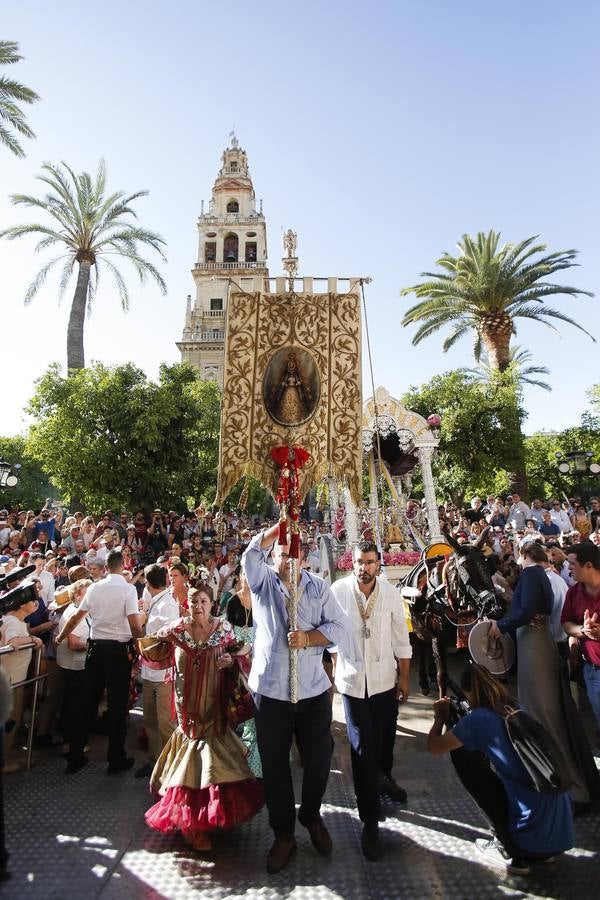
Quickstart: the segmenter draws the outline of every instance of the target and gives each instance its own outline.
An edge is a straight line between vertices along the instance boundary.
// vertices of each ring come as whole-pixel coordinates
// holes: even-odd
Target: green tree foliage
[[[44,504],[47,497],[56,498],[58,494],[56,488],[51,485],[49,476],[43,465],[27,456],[26,449],[26,440],[24,436],[0,437],[0,457],[12,464],[20,464],[21,468],[16,473],[18,477],[18,484],[13,488],[5,488],[0,497],[0,504],[4,507],[39,510]]]
[[[251,516],[258,515],[262,518],[273,514],[274,504],[273,498],[269,490],[263,487],[259,481],[250,477],[247,484],[248,490],[246,507],[243,512],[247,515]],[[242,478],[234,486],[229,496],[225,501],[223,505],[226,510],[234,510],[238,508],[239,502],[247,479]]]
[[[552,388],[548,383],[532,376],[551,374],[547,367],[530,365],[532,358],[531,352],[515,346],[510,348],[510,362],[504,374],[513,377],[519,390],[524,385],[536,386],[550,392]],[[491,382],[496,376],[496,370],[490,366],[486,351],[484,352],[480,363],[477,367],[464,370],[474,376],[477,381],[484,382]]]
[[[28,138],[34,138],[35,134],[27,124],[25,114],[20,107],[20,103],[32,104],[39,99],[38,95],[32,90],[19,82],[4,75],[0,75],[0,143],[7,147],[14,155],[21,158],[25,156],[24,150],[15,135],[14,131]],[[17,42],[5,40],[0,40],[0,65],[14,65],[23,58],[18,52],[19,46]]]
[[[58,166],[46,163],[42,167],[44,173],[37,178],[50,189],[43,198],[20,194],[11,195],[12,203],[41,211],[44,217],[43,223],[30,223],[11,227],[0,232],[0,236],[12,240],[33,234],[38,238],[35,253],[56,246],[60,253],[41,268],[26,292],[25,304],[32,300],[55,265],[62,264],[59,298],[63,295],[75,272],[77,276],[67,331],[67,367],[69,371],[84,368],[84,328],[86,309],[91,307],[99,280],[100,264],[113,277],[124,311],[129,308],[129,295],[126,282],[114,261],[125,259],[133,266],[142,285],[149,276],[157,283],[162,293],[166,293],[166,285],[155,265],[141,255],[141,249],[152,249],[163,260],[165,242],[159,235],[139,225],[132,203],[149,192],[140,191],[127,196],[122,191],[107,193],[105,161],[101,161],[94,180],[86,171],[78,175],[64,163]]]
[[[591,494],[600,495],[600,479],[592,474],[585,474],[580,478],[573,474],[562,475],[558,470],[557,451],[564,456],[573,451],[592,452],[594,461],[600,462],[600,417],[587,412],[582,415],[580,424],[559,432],[537,432],[525,439],[525,458],[531,496],[543,499],[552,496],[573,496],[581,491],[587,496]]]
[[[186,505],[213,501],[216,485],[219,425],[219,389],[214,383],[201,381],[196,370],[185,364],[161,366],[158,383],[150,380],[132,364],[110,367],[97,363],[64,378],[57,363],[39,380],[28,410],[35,420],[27,440],[27,454],[45,466],[65,498],[76,496],[89,511],[96,511],[108,507],[150,509],[154,507],[181,509]]]
[[[460,505],[466,497],[491,491],[506,491],[510,474],[521,462],[520,430],[524,415],[512,381],[503,379],[501,375],[492,382],[480,383],[462,369],[435,376],[426,384],[411,388],[402,398],[402,403],[408,408],[426,417],[433,413],[441,415],[440,446],[434,460],[434,472],[437,496],[440,501],[449,498]]]
[[[592,405],[593,415],[600,417],[600,384],[595,384],[587,393],[588,398]]]
[[[490,367],[504,372],[510,364],[510,339],[516,332],[516,320],[520,318],[538,321],[556,330],[553,321],[567,322],[588,334],[576,321],[558,310],[544,304],[549,296],[576,296],[590,293],[573,287],[557,284],[546,279],[575,265],[577,250],[568,250],[547,254],[545,244],[536,244],[537,236],[530,237],[516,244],[510,242],[500,246],[500,234],[491,230],[487,233],[480,232],[475,239],[465,234],[459,245],[456,257],[446,252],[436,261],[442,272],[423,272],[425,281],[402,290],[401,295],[414,293],[420,302],[407,311],[402,322],[403,326],[422,322],[411,342],[416,345],[442,328],[450,328],[450,333],[442,345],[445,352],[466,334],[473,338],[475,358],[478,362],[484,347],[487,352]]]

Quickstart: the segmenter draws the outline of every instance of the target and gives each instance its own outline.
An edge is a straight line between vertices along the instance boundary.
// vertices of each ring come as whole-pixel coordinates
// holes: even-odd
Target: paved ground
[[[221,836],[211,857],[192,853],[178,838],[154,834],[144,825],[143,814],[151,803],[146,783],[134,779],[131,773],[108,777],[105,773],[103,738],[93,739],[92,764],[74,776],[67,776],[58,752],[37,753],[32,771],[5,776],[8,841],[13,879],[0,887],[0,898],[135,900],[181,899],[190,897],[271,899],[282,898],[336,898],[370,900],[389,898],[504,898],[509,897],[598,898],[600,880],[600,813],[577,820],[577,846],[553,865],[539,865],[528,879],[512,877],[486,863],[472,844],[476,837],[486,837],[484,820],[462,790],[447,759],[434,759],[424,752],[424,735],[429,728],[431,700],[416,694],[402,711],[398,731],[395,775],[410,793],[407,807],[386,803],[387,818],[382,827],[387,852],[381,863],[368,863],[359,852],[360,824],[356,813],[341,706],[337,697],[334,705],[336,749],[323,814],[334,841],[334,856],[327,862],[314,851],[304,830],[298,825],[299,852],[289,867],[277,876],[268,876],[263,863],[271,841],[265,810],[249,824]],[[141,719],[138,711],[133,711],[132,744]]]

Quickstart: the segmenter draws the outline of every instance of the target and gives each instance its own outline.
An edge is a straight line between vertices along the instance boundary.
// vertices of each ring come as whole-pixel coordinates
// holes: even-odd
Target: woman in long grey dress
[[[516,632],[518,656],[518,695],[520,704],[547,729],[556,742],[562,754],[565,773],[571,783],[570,792],[576,811],[583,811],[590,805],[600,800],[600,777],[589,745],[567,684],[561,673],[561,661],[548,624],[554,601],[551,585],[540,562],[547,561],[546,550],[539,544],[533,541],[522,545],[518,562],[523,570],[513,595],[510,615],[491,625],[490,636],[498,636],[509,631]]]

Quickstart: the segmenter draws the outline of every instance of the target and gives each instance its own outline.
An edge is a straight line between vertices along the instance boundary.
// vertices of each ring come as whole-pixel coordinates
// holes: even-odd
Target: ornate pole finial
[[[296,256],[297,246],[297,233],[289,228],[282,237],[283,248],[287,255],[282,260],[282,265],[288,276],[289,280],[289,289],[292,293],[294,289],[294,282],[298,269],[298,257]]]

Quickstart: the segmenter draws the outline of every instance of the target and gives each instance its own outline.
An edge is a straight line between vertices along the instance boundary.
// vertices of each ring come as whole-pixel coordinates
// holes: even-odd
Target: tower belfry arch
[[[183,362],[188,362],[197,367],[203,379],[217,381],[222,387],[225,344],[225,327],[228,299],[233,281],[249,293],[262,290],[268,277],[266,224],[261,201],[258,210],[246,153],[232,129],[229,147],[223,151],[220,168],[214,183],[207,211],[203,200],[197,224],[198,232],[198,254],[192,273],[196,292],[187,296],[183,335],[177,344]]]

